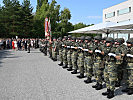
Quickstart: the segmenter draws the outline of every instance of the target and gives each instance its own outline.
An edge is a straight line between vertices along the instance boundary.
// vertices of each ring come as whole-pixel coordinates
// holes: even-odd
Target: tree
[[[87,27],[87,25],[82,23],[77,23],[79,24],[72,25],[74,26],[74,30],[76,30],[82,28]]]
[[[30,3],[30,0],[24,0],[21,6],[21,19],[20,17],[21,21],[21,27],[23,27],[23,30],[21,30],[21,34],[22,32],[24,36],[29,37],[30,35],[33,36],[31,35],[32,31],[33,21],[33,17],[32,12],[33,8]]]
[[[46,17],[49,18],[50,18],[51,22],[51,27],[52,25],[51,29],[53,34],[56,30],[57,32],[57,27],[56,29],[57,25],[58,25],[60,12],[59,13],[60,7],[61,6],[56,4],[58,3],[54,0],[51,1],[53,2],[49,3],[46,1],[48,0],[44,0],[44,1],[41,6],[42,7],[38,8],[37,12],[36,10],[36,15],[34,17],[34,21],[35,23],[33,24],[38,26],[38,30],[37,28],[35,25],[36,30],[33,31],[36,33],[41,34],[43,34],[40,36],[45,36],[44,29],[44,22]],[[35,32],[37,30],[39,31]],[[38,23],[39,22],[41,23]]]
[[[60,23],[62,36],[66,35],[65,34],[73,29],[72,24],[69,22],[68,22],[71,18],[71,14],[69,9],[67,8],[63,8],[65,9],[61,11],[61,14],[59,18],[60,18]]]

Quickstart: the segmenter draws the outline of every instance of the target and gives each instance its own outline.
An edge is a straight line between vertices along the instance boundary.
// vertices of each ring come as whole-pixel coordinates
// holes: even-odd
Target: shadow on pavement
[[[2,60],[6,58],[18,58],[20,56],[11,56],[9,55],[13,55],[10,50],[0,50],[0,67],[2,67],[1,63],[2,64],[3,63]]]

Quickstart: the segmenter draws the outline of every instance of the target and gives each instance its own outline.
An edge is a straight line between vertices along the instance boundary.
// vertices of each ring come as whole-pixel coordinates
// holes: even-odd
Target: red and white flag
[[[48,18],[45,18],[45,37],[49,36],[48,35],[48,30],[49,32],[48,27]]]
[[[50,17],[49,20],[48,24],[49,32],[49,36],[51,37],[52,36],[51,32],[51,28]]]

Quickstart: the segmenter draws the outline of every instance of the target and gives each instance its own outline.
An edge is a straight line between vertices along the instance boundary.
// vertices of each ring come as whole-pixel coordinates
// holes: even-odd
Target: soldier
[[[83,47],[84,43],[83,43],[85,38],[86,37],[82,36],[79,41],[78,50],[78,59],[77,63],[80,73],[81,74],[76,77],[80,78],[84,78],[84,53],[82,49],[83,49]]]
[[[52,59],[53,61],[57,61],[57,42],[56,38],[53,39],[52,50]]]
[[[27,44],[28,42],[28,52],[26,53],[30,53],[31,42],[29,38]]]
[[[64,37],[63,46],[62,44],[63,48],[63,52],[62,50],[63,58],[63,63],[66,65],[63,65],[63,68],[68,68],[67,55],[67,38],[69,37],[65,36]]]
[[[85,70],[86,72],[87,80],[84,80],[85,83],[91,83],[92,82],[91,77],[92,79],[93,69],[93,51],[94,47],[93,49],[93,44],[91,40],[92,40],[92,38],[88,36],[88,37],[85,38],[85,45],[84,50],[83,48],[85,58],[84,63]]]
[[[114,96],[115,84],[117,77],[117,72],[116,57],[116,53],[115,55],[116,51],[116,47],[114,45],[113,47],[114,39],[110,37],[109,36],[106,40],[106,48],[103,49],[102,54],[105,55],[105,59],[106,63],[105,61],[104,77],[105,83],[106,83],[107,91],[102,93],[102,95],[106,95],[105,96],[107,95],[107,98],[113,98]]]
[[[99,36],[95,36],[94,39],[94,51],[95,49],[94,56],[94,63],[93,70],[94,76],[96,80],[97,83],[95,83],[97,84],[91,87],[96,88],[96,90],[98,90],[102,89],[102,75],[103,71],[102,73],[103,69],[102,67],[104,66],[101,66],[101,63],[103,59],[102,57],[103,57],[101,53],[102,49],[100,41],[101,41],[101,37]]]
[[[118,74],[118,78],[116,82],[116,87],[119,87],[121,82],[123,78],[123,72],[127,65],[126,61],[125,60],[125,56],[127,49],[126,45],[122,44],[124,43],[124,39],[123,38],[119,38],[118,40],[117,38],[117,44],[118,46],[116,50],[117,50],[116,53],[117,56],[118,54],[117,58],[118,56],[117,61],[116,63],[118,67],[117,70]]]
[[[59,51],[59,58],[60,64],[57,65],[62,66],[63,64],[63,57],[62,53],[63,49],[62,45],[63,43],[62,44],[62,39],[63,38],[59,37],[58,47]]]
[[[78,66],[77,65],[78,53],[78,49],[77,51],[78,47],[77,49],[78,45],[78,37],[76,41],[76,37],[73,37],[72,46],[73,47],[71,47],[73,51],[72,56],[72,64],[74,71],[70,73],[75,74],[77,74]]]
[[[127,63],[128,65],[126,69],[127,69],[128,73],[128,82],[127,80],[128,84],[127,82],[128,85],[125,90],[125,93],[126,91],[128,95],[132,95],[133,93],[133,38],[131,38],[127,40],[127,48],[128,46],[127,51],[126,57]],[[124,90],[123,89],[123,91],[124,91]]]
[[[49,58],[53,59],[52,58],[52,42],[53,44],[52,40],[48,40],[48,46],[49,50],[48,48],[49,54]]]
[[[71,71],[72,71],[72,63],[71,59],[72,51],[71,47],[72,45],[72,41],[71,37],[72,39],[71,35],[68,35],[67,50],[67,60],[69,68],[66,70]]]
[[[45,55],[46,57],[47,55],[47,49],[48,43],[47,39],[44,39],[43,44],[44,44],[43,47],[43,52]]]

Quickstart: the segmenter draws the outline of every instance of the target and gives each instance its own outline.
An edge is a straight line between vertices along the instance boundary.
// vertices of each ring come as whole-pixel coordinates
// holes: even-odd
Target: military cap
[[[122,38],[118,38],[116,41],[121,44],[123,43],[123,39]]]
[[[76,37],[72,37],[73,40],[76,40]]]
[[[108,37],[103,37],[102,40],[106,40],[107,38]]]
[[[115,40],[111,37],[107,37],[109,38],[106,38],[106,42],[108,42],[113,43],[114,41]]]
[[[69,35],[68,34],[68,38],[71,38],[73,36]]]
[[[93,39],[89,36],[85,37],[85,40],[91,41]]]
[[[126,41],[122,38],[120,38],[123,44],[124,42]]]
[[[57,38],[60,40],[62,40],[62,37]]]
[[[63,38],[67,40],[68,37],[67,36],[63,36],[65,37]]]
[[[102,39],[101,36],[95,36],[94,39],[97,40],[101,40]]]
[[[80,39],[81,40],[85,40],[85,36],[81,36]]]
[[[133,44],[133,38],[131,38],[127,40],[126,43]]]

